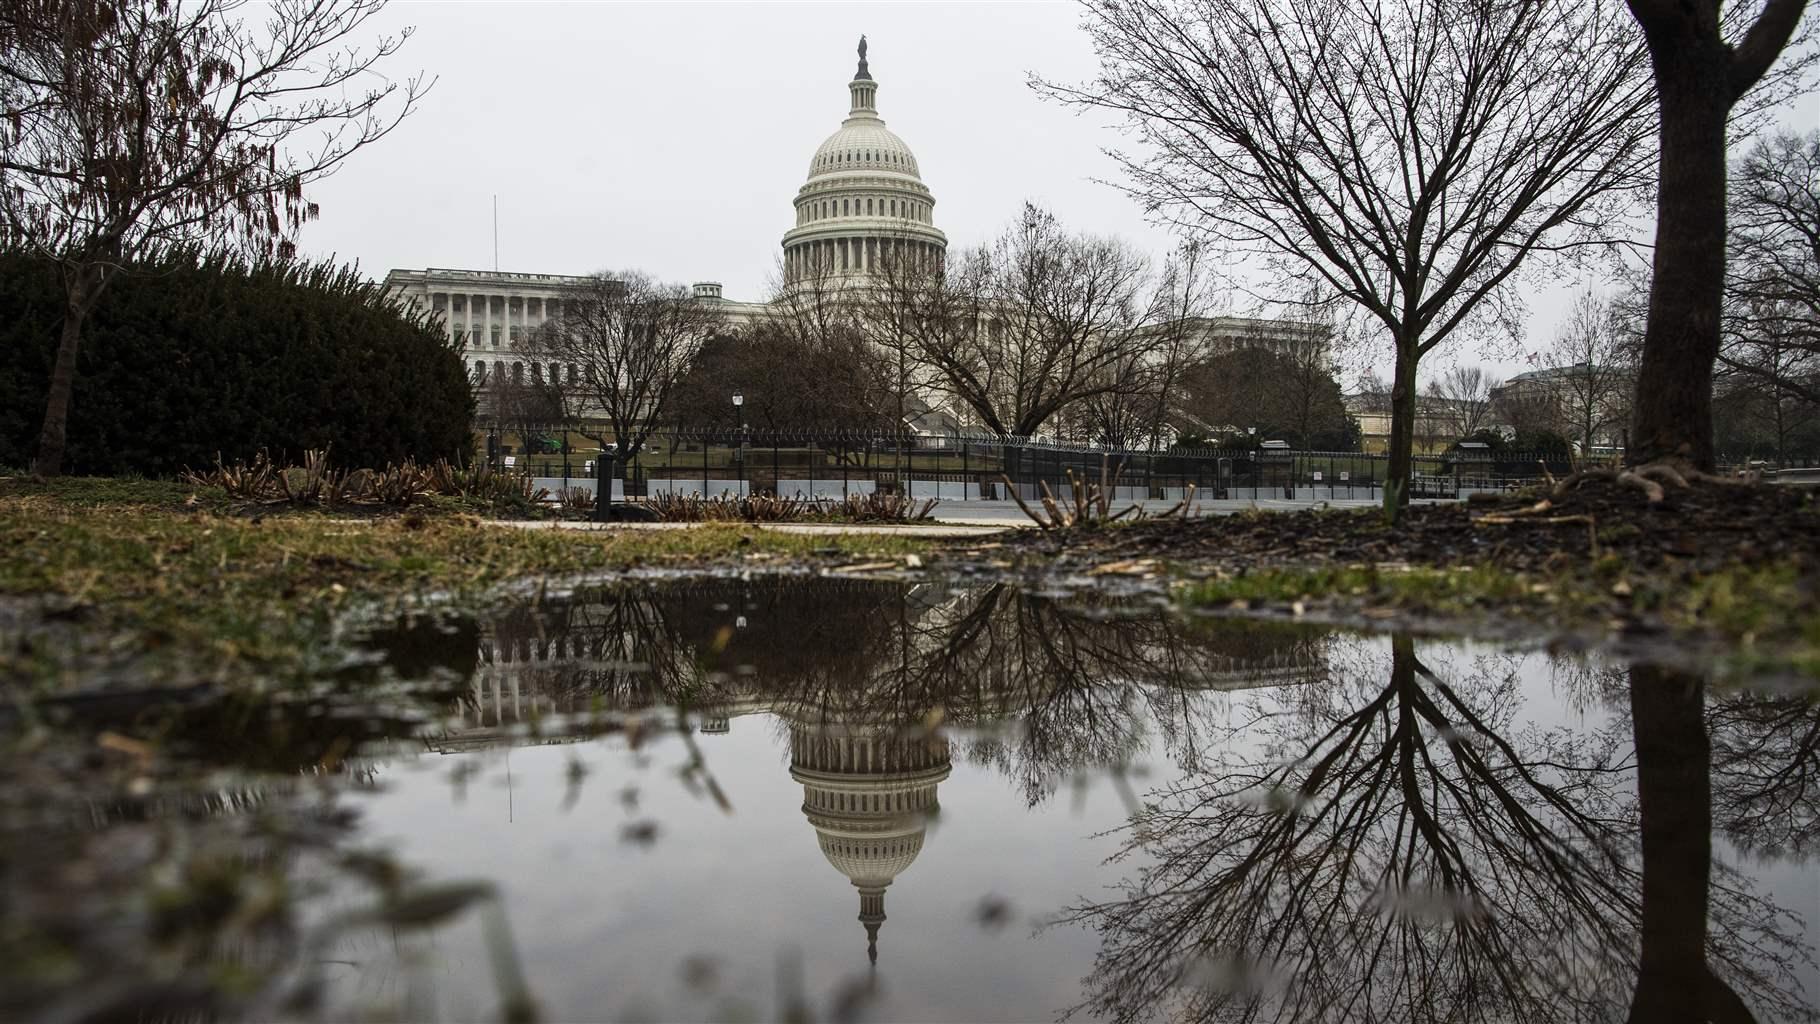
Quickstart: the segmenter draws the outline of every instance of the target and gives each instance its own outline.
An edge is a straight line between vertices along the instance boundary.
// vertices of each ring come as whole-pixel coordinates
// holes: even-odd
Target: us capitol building
[[[861,281],[887,258],[938,267],[947,250],[947,237],[933,223],[934,194],[922,180],[915,154],[877,115],[878,83],[870,76],[864,37],[860,40],[858,69],[848,85],[850,110],[838,129],[815,149],[804,185],[796,193],[794,225],[782,235],[782,251],[786,284],[821,275],[844,281]],[[423,270],[394,269],[385,278],[386,289],[441,317],[452,344],[461,344],[476,381],[488,374],[487,364],[503,369],[515,348],[536,326],[559,314],[565,292],[587,278],[578,276],[432,268]],[[768,304],[725,299],[719,282],[704,281],[692,285],[698,299],[719,303],[732,324],[740,326],[766,314]]]
[[[890,261],[896,266],[939,268],[947,255],[947,236],[933,224],[934,194],[921,178],[918,161],[908,145],[886,126],[876,107],[879,85],[868,69],[866,40],[860,37],[858,68],[848,85],[849,111],[837,130],[818,146],[809,162],[807,179],[794,198],[795,219],[780,241],[786,288],[812,279],[844,285],[862,284]],[[559,314],[565,293],[588,278],[584,276],[431,268],[391,270],[384,280],[387,290],[440,317],[452,344],[460,346],[476,386],[498,373],[520,375],[514,353],[536,327]],[[1199,319],[1198,330],[1212,346],[1301,344],[1311,339],[1324,343],[1327,329],[1299,323],[1223,316]],[[719,282],[701,281],[692,286],[698,300],[720,304],[728,323],[738,328],[768,314],[769,303],[727,299]]]

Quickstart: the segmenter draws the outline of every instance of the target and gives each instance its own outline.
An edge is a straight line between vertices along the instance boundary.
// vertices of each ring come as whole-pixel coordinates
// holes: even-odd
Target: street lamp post
[[[731,397],[732,404],[738,412],[740,423],[740,431],[738,447],[735,453],[735,459],[738,476],[738,490],[740,498],[745,496],[744,468],[746,449],[746,423],[743,412],[743,393],[734,393]]]

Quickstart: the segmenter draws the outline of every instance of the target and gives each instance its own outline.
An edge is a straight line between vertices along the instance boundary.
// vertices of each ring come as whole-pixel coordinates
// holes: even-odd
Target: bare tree
[[[781,318],[765,317],[705,344],[670,400],[666,420],[684,428],[731,429],[745,424],[768,431],[814,431],[827,436],[849,431],[881,432],[892,427],[891,369],[887,357],[852,331],[819,336],[798,334]],[[728,399],[737,392],[743,396],[744,405],[736,410]]]
[[[1491,392],[1502,383],[1479,366],[1456,363],[1430,382],[1427,390],[1441,409],[1451,432],[1463,438],[1490,427],[1492,406]]]
[[[1339,392],[1324,340],[1301,339],[1284,343],[1278,350],[1288,371],[1279,383],[1292,411],[1292,423],[1298,447],[1313,448],[1312,438],[1323,421],[1332,418],[1322,414],[1328,411],[1322,402]]]
[[[985,428],[1003,435],[1032,435],[1072,403],[1116,390],[1127,377],[1118,370],[1146,348],[1149,304],[1145,301],[1145,261],[1122,241],[1069,234],[1050,213],[1027,204],[1019,220],[996,240],[939,267],[881,259],[871,308],[874,338],[899,340],[908,361],[921,368],[923,387],[966,408]]]
[[[1635,31],[1612,1],[1463,5],[1437,0],[1333,4],[1322,0],[1089,0],[1089,29],[1101,57],[1101,77],[1083,88],[1043,86],[1054,97],[1124,114],[1143,143],[1140,152],[1120,155],[1134,197],[1179,227],[1257,256],[1294,291],[1316,283],[1349,302],[1383,334],[1395,354],[1391,456],[1384,503],[1392,515],[1407,499],[1421,359],[1453,335],[1505,312],[1516,299],[1504,286],[1532,255],[1611,241],[1613,218],[1628,205],[1648,155],[1650,89]]]
[[[1183,378],[1204,350],[1208,278],[1202,245],[1188,241],[1168,258],[1151,291],[1142,341],[1101,373],[1111,382],[1105,390],[1082,399],[1061,412],[1064,435],[1122,450],[1160,447],[1182,397]]]
[[[226,245],[288,255],[297,229],[317,214],[304,189],[336,169],[349,155],[387,135],[411,110],[427,88],[420,78],[394,83],[378,71],[411,34],[380,36],[364,49],[359,39],[385,0],[51,0],[9,0],[0,17],[0,242],[56,261],[64,284],[63,318],[35,467],[46,476],[61,473],[71,395],[83,325],[113,276],[133,262],[175,245]]]
[[[1447,445],[1454,436],[1454,419],[1445,404],[1432,394],[1419,397],[1416,404],[1415,418],[1411,430],[1412,446],[1415,452],[1432,452]]]
[[[1656,232],[1648,316],[1636,391],[1635,414],[1628,459],[1635,463],[1669,458],[1702,470],[1713,469],[1712,383],[1721,337],[1721,314],[1725,282],[1727,128],[1741,99],[1764,78],[1798,28],[1807,0],[1765,0],[1759,5],[1738,6],[1722,17],[1720,0],[1626,0],[1635,19],[1642,28],[1653,64],[1660,126]],[[1809,56],[1784,71],[1796,71],[1813,57]]]
[[[1728,266],[1723,344],[1719,352],[1719,372],[1733,386],[1758,389],[1776,407],[1799,403],[1820,404],[1820,131],[1801,137],[1782,135],[1764,141],[1739,163],[1731,193]]]
[[[1576,297],[1567,320],[1554,336],[1549,353],[1552,365],[1549,386],[1558,390],[1564,419],[1583,456],[1590,453],[1607,428],[1628,421],[1628,399],[1633,390],[1636,377],[1634,368],[1628,361],[1623,327],[1612,301],[1589,289]]]
[[[549,434],[566,430],[574,425],[564,394],[556,378],[555,364],[551,364],[550,375],[546,376],[540,363],[532,363],[533,371],[527,375],[524,363],[513,362],[510,372],[494,371],[480,381],[477,409],[479,422],[501,432],[516,435],[525,455],[532,455]]]
[[[1753,440],[1766,440],[1777,463],[1783,466],[1799,450],[1814,451],[1816,426],[1820,426],[1820,402],[1807,396],[1820,390],[1820,358],[1805,346],[1791,342],[1785,334],[1765,332],[1727,340],[1715,378],[1715,442],[1737,446],[1741,434]],[[1761,316],[1761,322],[1768,327],[1784,320],[1784,315],[1773,313]]]
[[[1504,383],[1493,398],[1494,415],[1502,423],[1510,427],[1519,438],[1540,433],[1564,435],[1569,426],[1561,393],[1556,389],[1533,379],[1516,378]]]
[[[793,391],[789,401],[780,403],[795,420],[777,425],[826,430],[904,430],[915,408],[910,400],[915,388],[915,368],[904,361],[902,347],[892,345],[888,336],[875,345],[867,320],[867,302],[877,297],[850,277],[837,273],[830,262],[807,260],[787,279],[780,269],[772,288],[769,315],[747,327],[747,336],[757,342],[767,339],[798,361],[793,377],[779,383]]]
[[[708,339],[725,330],[725,314],[713,300],[698,299],[687,285],[665,284],[639,272],[592,275],[566,291],[559,316],[540,325],[530,340],[531,351],[574,369],[559,389],[582,433],[604,445],[610,440],[617,443],[619,458],[629,461],[636,456],[666,414],[670,397]]]

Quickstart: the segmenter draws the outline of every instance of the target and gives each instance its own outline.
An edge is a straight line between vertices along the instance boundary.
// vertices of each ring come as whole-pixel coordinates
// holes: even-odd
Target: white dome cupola
[[[807,181],[797,193],[795,226],[782,237],[786,281],[859,279],[892,266],[939,268],[947,245],[946,236],[933,226],[933,195],[921,179],[917,160],[906,143],[887,128],[876,112],[878,84],[869,74],[864,36],[860,38],[858,70],[848,85],[850,109],[841,126],[818,147],[809,165]]]

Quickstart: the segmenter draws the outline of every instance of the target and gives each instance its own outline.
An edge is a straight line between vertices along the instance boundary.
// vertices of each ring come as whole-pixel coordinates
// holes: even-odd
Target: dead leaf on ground
[[[1111,575],[1141,575],[1154,571],[1158,564],[1155,559],[1141,558],[1105,563],[1088,570],[1088,576]]]

